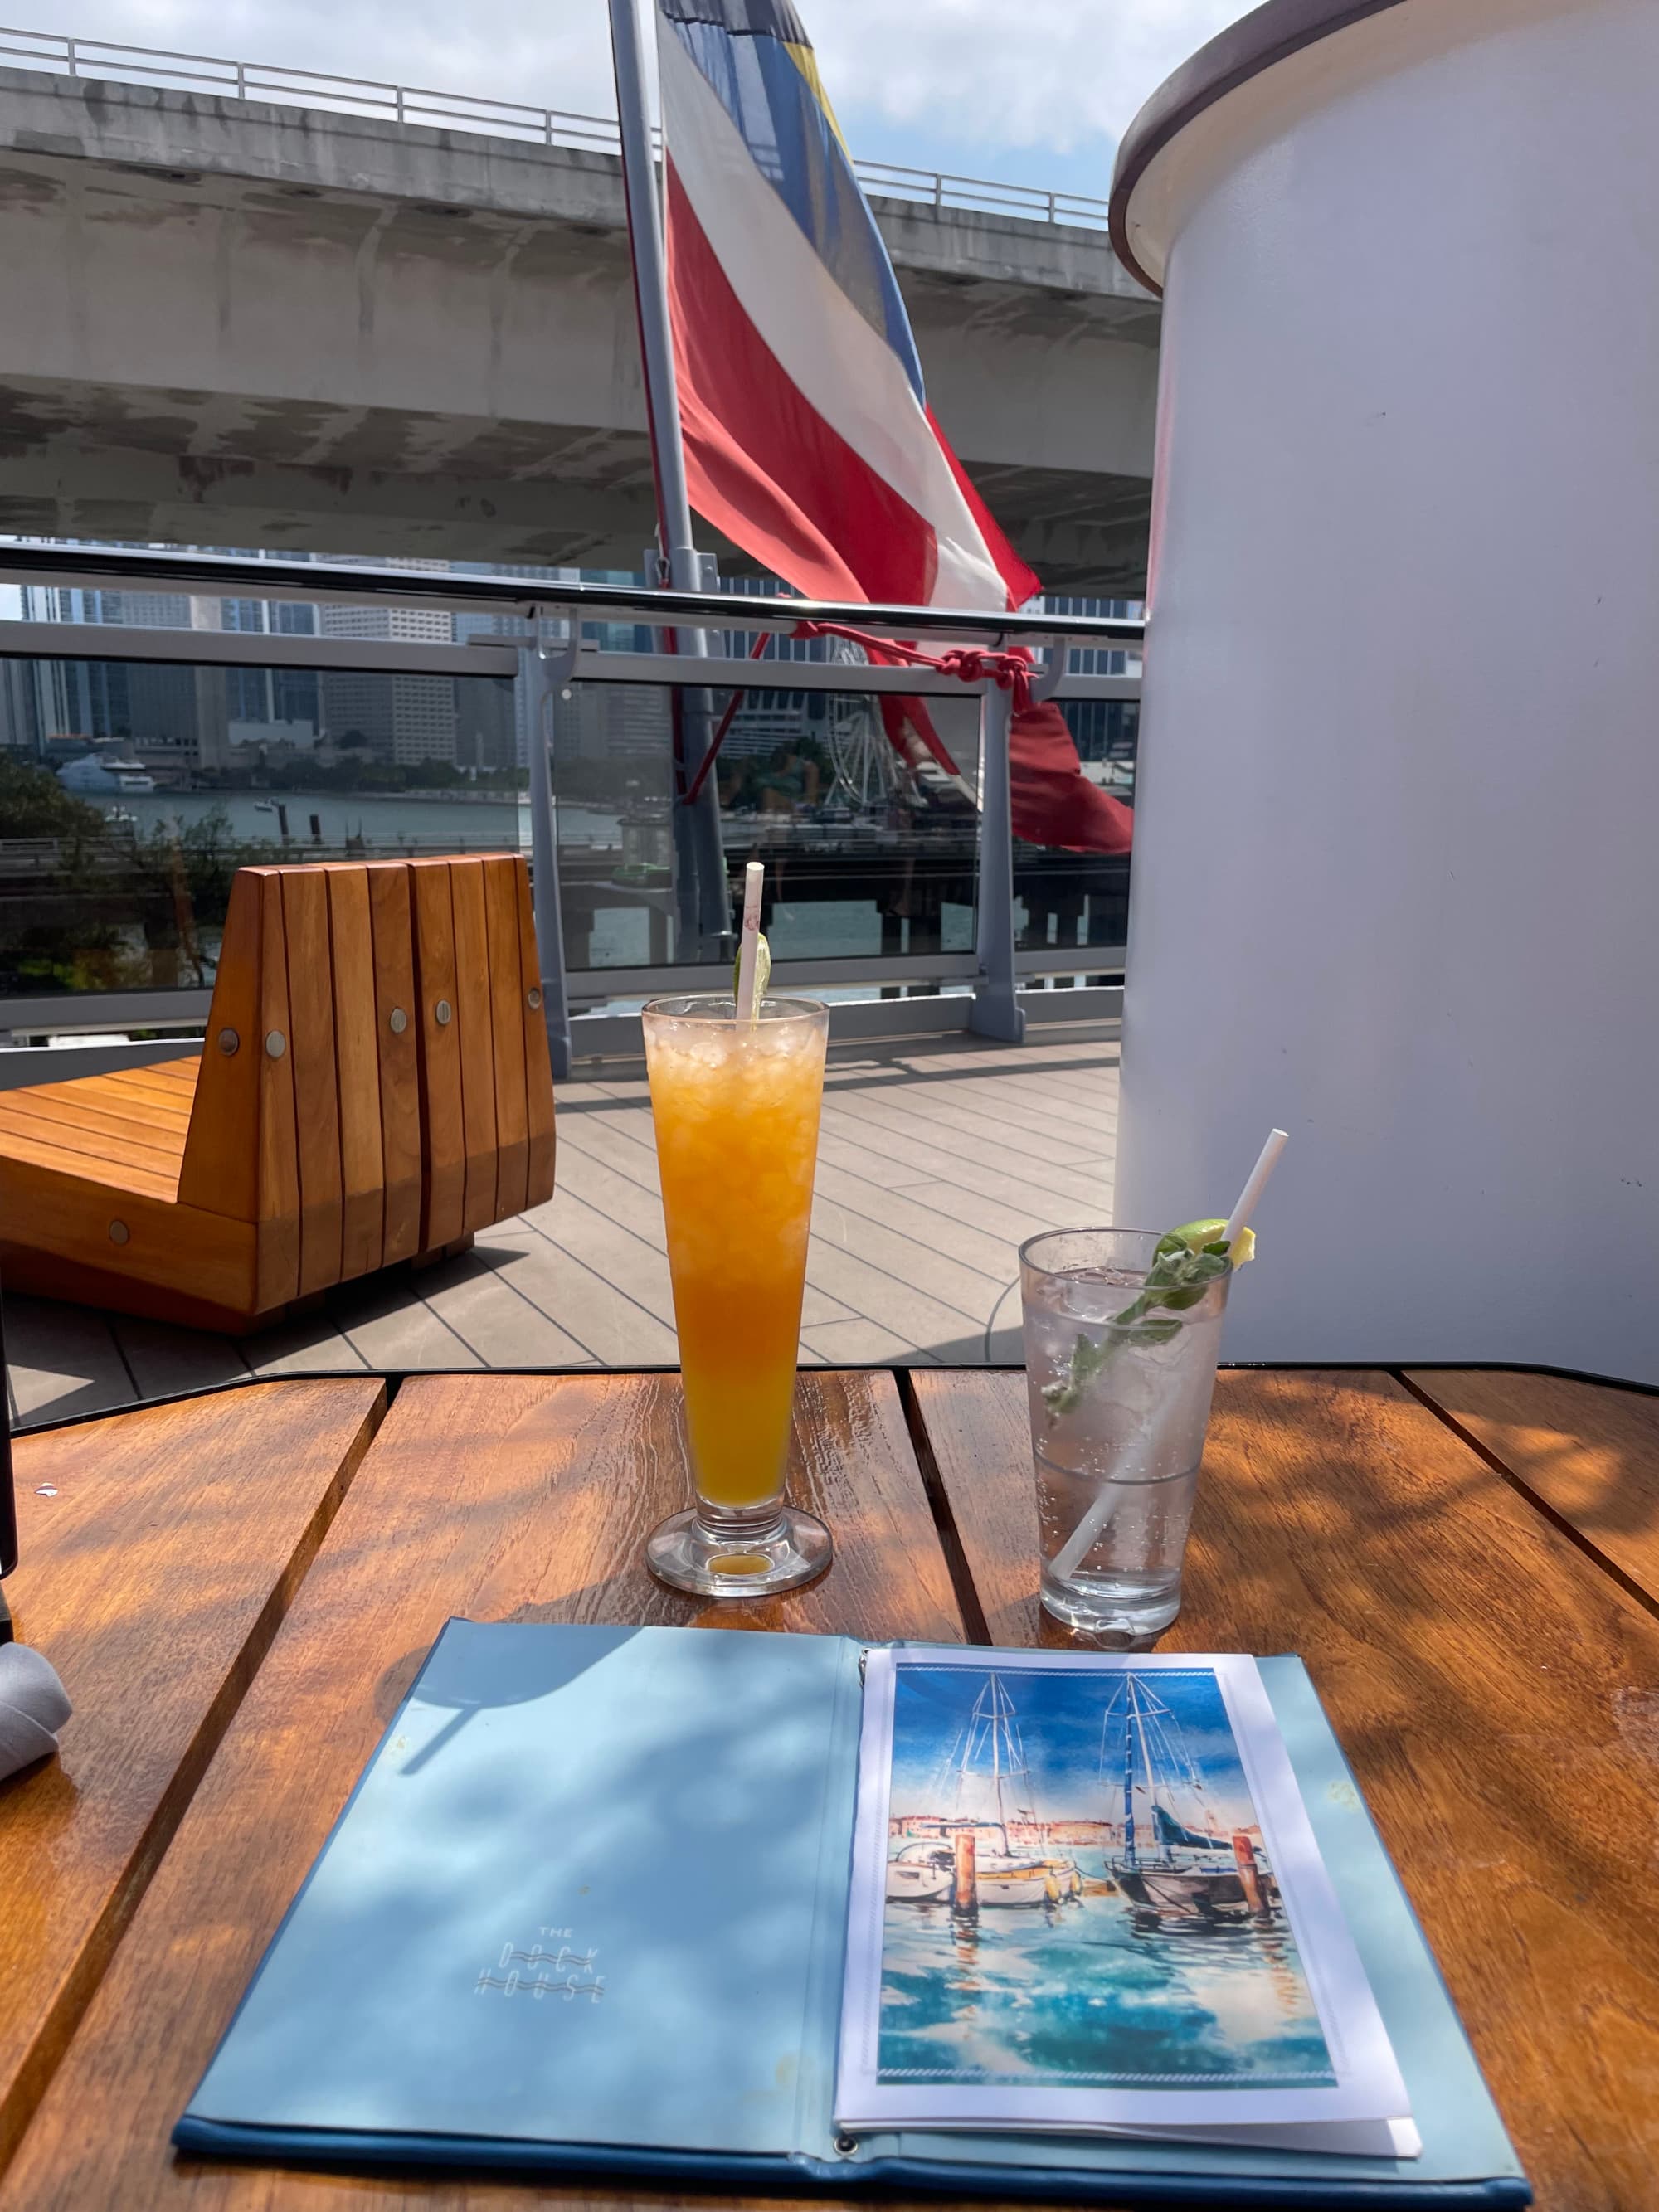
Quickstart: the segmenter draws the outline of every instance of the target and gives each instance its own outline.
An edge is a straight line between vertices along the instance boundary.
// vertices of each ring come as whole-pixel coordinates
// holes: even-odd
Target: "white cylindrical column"
[[[1116,206],[1121,246],[1166,292],[1153,554],[1126,1015],[1117,1220],[1152,1227],[1225,1208],[1272,1122],[1292,1139],[1258,1222],[1263,1252],[1231,1303],[1230,1356],[1277,1360],[1533,1362],[1659,1382],[1659,10],[1644,0],[1408,0],[1338,29],[1339,0],[1279,0],[1235,27],[1219,77],[1196,57],[1126,139]],[[1280,58],[1240,67],[1250,36]]]

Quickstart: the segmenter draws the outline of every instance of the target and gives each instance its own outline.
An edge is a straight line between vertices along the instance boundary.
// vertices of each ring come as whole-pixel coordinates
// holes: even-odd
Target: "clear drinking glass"
[[[1042,1606],[1066,1625],[1117,1641],[1140,1642],[1166,1627],[1179,1611],[1182,1566],[1211,1403],[1231,1268],[1201,1287],[1146,1293],[1159,1234],[1132,1230],[1091,1229],[1044,1233],[1020,1249],[1024,1344],[1039,1514]]]
[[[695,1504],[662,1523],[647,1541],[647,1563],[658,1577],[678,1588],[724,1597],[793,1588],[821,1574],[830,1561],[830,1534],[819,1520],[783,1503],[828,1028],[828,1009],[817,1001],[766,997],[754,1022],[739,1022],[732,997],[664,998],[645,1007],[643,1024],[695,1489]]]

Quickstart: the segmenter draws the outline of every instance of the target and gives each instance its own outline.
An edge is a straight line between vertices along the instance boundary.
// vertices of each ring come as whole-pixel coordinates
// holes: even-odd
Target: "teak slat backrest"
[[[256,1224],[256,1301],[259,1311],[280,1306],[299,1294],[301,1254],[301,1194],[289,994],[289,964],[282,869],[246,868],[234,881],[180,1175],[179,1203]]]
[[[553,1185],[553,1102],[526,866],[521,858],[504,857],[411,862],[427,1169],[422,1246],[429,1250],[550,1197]]]
[[[304,1297],[342,1280],[343,1193],[342,1171],[341,1110],[335,1039],[335,992],[332,987],[327,877],[321,868],[303,867],[283,872],[283,916],[287,933],[290,1026],[287,1056],[292,1058],[301,1205],[300,1294]]]
[[[453,1015],[458,994],[450,867],[446,860],[410,863],[422,1137],[423,1188],[420,1239],[422,1249],[437,1249],[463,1235],[465,1162],[459,1030]]]
[[[468,1234],[493,1220],[496,1177],[496,1108],[483,861],[458,860],[448,863],[453,904],[456,981],[456,1023],[459,1034],[465,1169],[463,1229]]]
[[[495,1120],[495,1170],[492,1218],[501,1219],[520,1213],[526,1205],[528,1183],[528,1125],[526,1072],[525,988],[520,977],[520,953],[515,862],[490,859],[483,864]]]
[[[526,864],[503,858],[244,868],[234,884],[179,1188],[181,1203],[258,1224],[258,1302],[261,1311],[398,1260],[434,1250],[552,1194],[553,1103]]]
[[[367,869],[349,865],[325,866],[335,1012],[335,1052],[339,1109],[339,1149],[343,1200],[341,1276],[345,1280],[374,1271],[383,1263],[385,1188],[371,904]]]
[[[420,1249],[422,1173],[422,1119],[412,921],[408,868],[402,862],[372,865],[367,871],[370,906],[374,970],[374,1035],[377,1047],[384,1190],[383,1264],[413,1257]]]

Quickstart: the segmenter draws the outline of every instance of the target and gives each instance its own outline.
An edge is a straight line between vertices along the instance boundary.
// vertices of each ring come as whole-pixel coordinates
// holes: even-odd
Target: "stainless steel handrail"
[[[137,627],[125,624],[0,618],[0,659],[132,662],[195,667],[206,665],[512,679],[518,672],[519,649],[512,639],[450,643],[337,638],[314,634]],[[961,698],[964,686],[954,674],[859,663],[711,655],[698,662],[698,684],[747,692],[837,692]],[[616,684],[662,684],[685,674],[682,664],[657,656],[582,647],[571,669],[572,680]],[[1058,696],[1067,700],[1138,698],[1140,678],[1075,671],[1060,678]]]
[[[209,596],[346,603],[368,599],[465,612],[489,611],[526,618],[564,616],[578,621],[628,621],[653,627],[790,633],[805,620],[841,623],[892,637],[1111,645],[1140,650],[1146,625],[1140,619],[844,603],[722,592],[688,592],[644,586],[491,576],[333,562],[306,562],[161,549],[13,542],[0,544],[0,578],[15,582],[118,590],[173,588]]]
[[[386,116],[400,124],[441,125],[459,123],[485,134],[616,155],[620,147],[615,120],[485,96],[402,86],[381,81],[0,26],[0,58],[9,58],[54,74],[137,79],[164,89],[198,87],[240,100],[259,99]],[[945,209],[1004,215],[1053,225],[1105,230],[1109,203],[1089,196],[919,169],[883,161],[859,159],[854,167],[870,191]]]

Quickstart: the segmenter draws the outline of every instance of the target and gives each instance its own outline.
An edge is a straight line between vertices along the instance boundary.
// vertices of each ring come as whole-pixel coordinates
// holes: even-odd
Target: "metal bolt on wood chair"
[[[237,1334],[264,1326],[330,1287],[398,1261],[434,1258],[469,1243],[477,1231],[549,1199],[554,1188],[553,1093],[526,866],[507,857],[243,868],[234,882],[205,1039],[199,1057],[0,1093],[0,1252],[9,1287]]]

